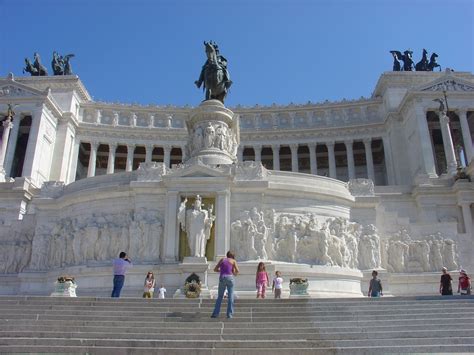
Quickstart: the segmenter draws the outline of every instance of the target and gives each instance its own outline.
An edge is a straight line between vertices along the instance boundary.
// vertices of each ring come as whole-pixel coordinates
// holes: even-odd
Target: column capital
[[[372,138],[370,137],[366,138],[365,139],[364,137],[363,142],[365,145],[373,143],[372,142]]]
[[[300,144],[289,144],[289,146],[291,150],[298,149],[299,145]]]
[[[231,194],[229,190],[225,190],[221,191],[218,191],[216,192],[217,196],[222,196],[229,197]]]
[[[91,146],[91,149],[97,150],[99,145],[101,144],[97,141],[94,140],[89,142]]]
[[[150,143],[149,144],[145,144],[146,149],[150,149],[148,148],[154,149],[154,144]]]
[[[168,144],[164,145],[163,146],[163,150],[166,151],[171,151],[172,147],[173,149],[172,145]]]
[[[273,150],[281,149],[280,148],[280,144],[271,144],[272,151]]]
[[[3,122],[2,124],[5,129],[11,129],[13,127],[13,123],[11,117],[7,117]]]
[[[118,145],[118,143],[116,142],[110,142],[108,143],[109,149],[111,148],[116,149]]]
[[[462,116],[460,115],[466,116],[468,111],[469,111],[469,110],[465,108],[460,108],[462,109],[457,109],[454,111],[458,112],[459,115]]]
[[[335,141],[327,141],[329,142],[325,142],[325,145],[328,147],[332,147],[333,149],[335,145]]]
[[[351,145],[355,142],[354,141],[353,139],[346,139],[345,141],[344,139],[344,143],[347,147],[347,145]]]
[[[315,149],[317,145],[317,143],[315,142],[311,142],[307,143],[307,146],[312,149]]]
[[[262,145],[261,144],[257,144],[252,146],[254,147],[252,148],[260,150],[262,149]]]
[[[126,146],[127,144],[127,149],[130,148],[135,148],[136,146],[136,144],[132,143],[127,143]]]

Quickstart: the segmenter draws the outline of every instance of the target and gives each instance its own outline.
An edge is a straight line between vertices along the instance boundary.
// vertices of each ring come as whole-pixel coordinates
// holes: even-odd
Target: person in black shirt
[[[452,278],[448,272],[446,267],[442,267],[442,273],[440,281],[440,286],[439,291],[441,295],[453,295],[452,284]]]

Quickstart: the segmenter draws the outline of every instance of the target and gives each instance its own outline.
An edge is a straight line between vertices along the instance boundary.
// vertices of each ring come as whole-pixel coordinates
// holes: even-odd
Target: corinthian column
[[[87,177],[91,177],[95,176],[96,169],[96,165],[97,151],[99,144],[98,142],[90,142],[90,146],[91,148],[89,160],[88,171]]]
[[[112,143],[108,145],[110,146],[109,147],[108,161],[107,168],[107,174],[112,174],[114,173],[115,165],[115,158],[117,145],[116,143]]]
[[[363,141],[365,148],[366,161],[368,178],[375,182],[375,175],[374,171],[373,158],[371,145],[372,139],[368,138],[363,140]]]
[[[459,115],[462,133],[465,150],[465,153],[468,166],[474,156],[473,149],[472,139],[469,126],[467,119],[467,110],[462,110]]]
[[[457,167],[455,152],[449,125],[449,118],[445,112],[440,112],[440,124],[445,154],[447,165],[447,174],[453,175],[456,173]]]
[[[328,152],[329,168],[329,175],[330,177],[335,179],[337,178],[337,174],[335,157],[335,153],[334,149],[335,145],[335,142],[328,142],[326,144]]]
[[[237,157],[239,162],[243,162],[243,152],[244,148],[243,146],[239,146],[237,152]]]
[[[128,172],[133,170],[133,161],[135,146],[134,144],[127,144],[127,156],[126,167],[126,171]]]
[[[171,146],[167,145],[163,147],[164,153],[164,163],[167,168],[171,167],[170,166],[170,160]]]
[[[146,152],[145,162],[148,163],[150,163],[152,160],[152,154],[154,146],[150,144],[149,144],[145,146]]]
[[[11,117],[7,117],[3,122],[3,126],[2,145],[0,155],[0,182],[4,179],[5,175],[4,164],[10,133],[11,129],[13,126],[12,119]]]
[[[311,143],[307,145],[309,146],[308,147],[310,155],[310,170],[311,174],[316,175],[317,175],[317,166],[316,147],[316,143]]]
[[[261,156],[262,146],[260,145],[255,145],[257,146],[253,146],[253,147],[255,154],[255,161],[257,162],[261,162]]]
[[[348,176],[349,180],[354,179],[355,179],[355,167],[353,149],[353,140],[346,140],[348,141],[344,141],[346,148],[347,159],[348,169]]]
[[[292,168],[292,172],[297,172],[299,171],[298,160],[298,144],[291,144],[289,145],[291,152],[291,158]]]
[[[280,170],[280,154],[279,156],[280,145],[276,144],[274,144],[270,147],[272,147],[273,157],[273,170]]]

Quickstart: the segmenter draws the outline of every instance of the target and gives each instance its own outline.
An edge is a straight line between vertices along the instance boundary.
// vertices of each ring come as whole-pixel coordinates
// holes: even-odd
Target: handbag
[[[470,293],[468,291],[470,290],[467,288],[465,289],[460,289],[460,294],[462,295],[466,295]]]

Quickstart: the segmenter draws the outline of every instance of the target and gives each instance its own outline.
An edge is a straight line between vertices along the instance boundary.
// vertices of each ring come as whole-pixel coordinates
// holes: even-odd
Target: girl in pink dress
[[[265,264],[261,261],[258,265],[256,275],[256,280],[257,298],[265,298],[265,294],[266,286],[269,286],[269,276],[267,272],[266,273]]]

